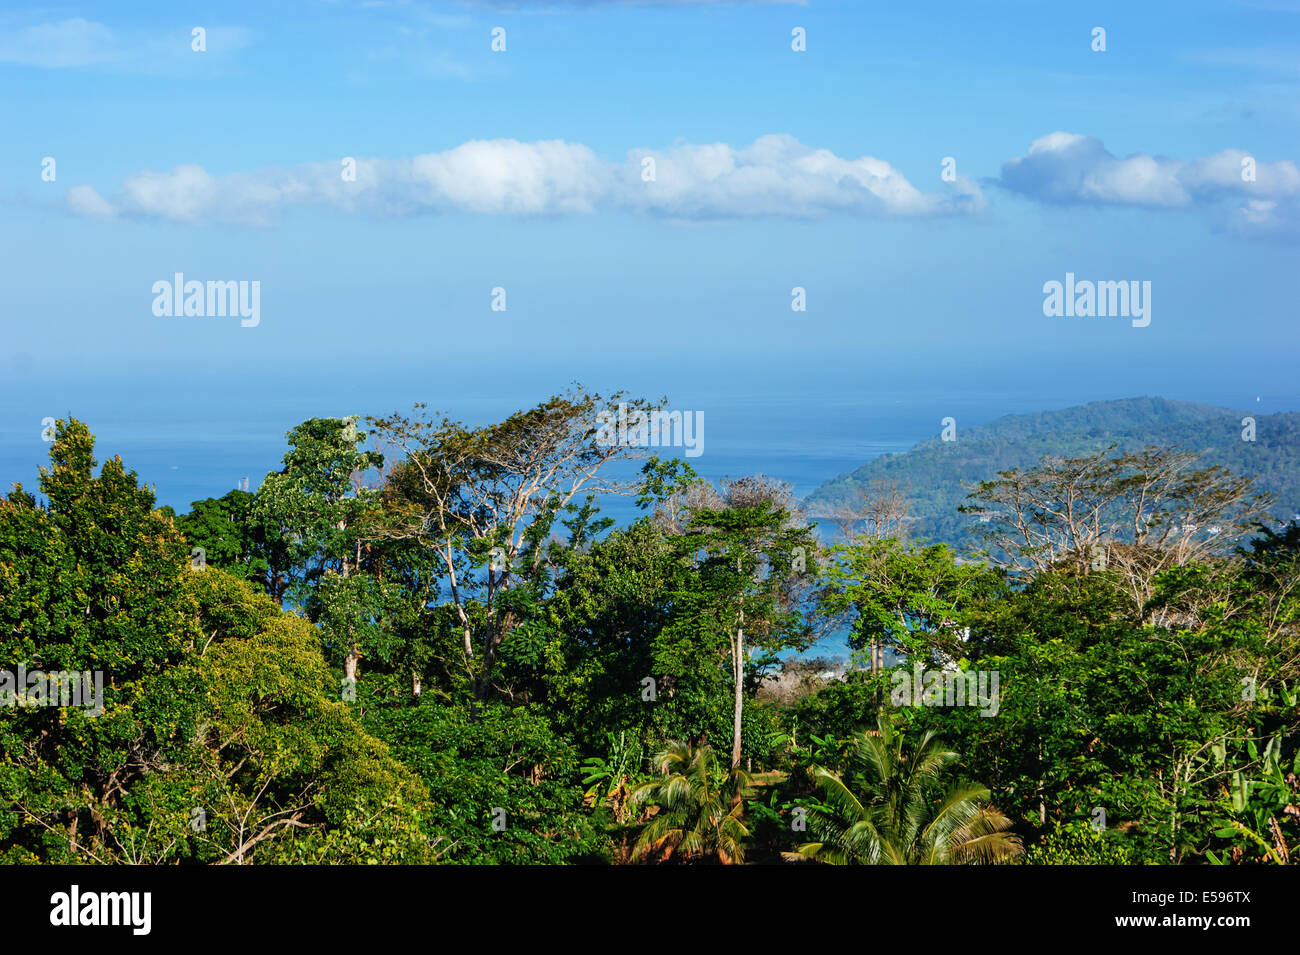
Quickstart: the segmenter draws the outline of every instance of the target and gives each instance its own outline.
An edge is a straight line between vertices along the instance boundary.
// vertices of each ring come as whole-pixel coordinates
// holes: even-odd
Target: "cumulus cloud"
[[[1300,232],[1300,167],[1291,160],[1264,162],[1240,150],[1229,149],[1204,158],[1186,160],[1138,154],[1118,159],[1095,137],[1056,131],[1033,142],[1026,155],[1004,162],[998,184],[1011,191],[1042,202],[1070,205],[1098,205],[1196,209],[1206,212],[1217,226],[1250,234]]]
[[[976,183],[960,178],[949,193],[923,193],[887,162],[869,156],[856,159],[840,158],[828,150],[809,148],[787,135],[769,135],[740,150],[723,144],[678,146],[662,152],[643,150],[630,152],[628,165],[639,181],[646,157],[654,159],[656,180],[648,183],[628,182],[625,189],[627,203],[638,209],[677,218],[727,218],[743,216],[816,217],[833,211],[872,216],[897,215],[938,215],[977,211],[983,207],[983,197]]]
[[[802,145],[790,136],[772,135],[739,149],[724,144],[676,146],[666,150],[631,150],[622,163],[603,162],[588,146],[560,141],[475,140],[442,152],[397,159],[356,158],[345,179],[343,161],[214,176],[197,165],[183,165],[166,172],[144,171],[127,177],[110,200],[86,185],[69,191],[67,201],[71,211],[85,216],[151,218],[194,224],[213,222],[268,226],[294,206],[325,206],[341,211],[396,216],[457,211],[489,215],[554,216],[626,211],[681,220],[721,220],[755,216],[809,218],[838,213],[867,216],[923,216],[967,214],[984,208],[984,197],[975,183],[961,178],[942,193],[923,193],[887,162],[868,156],[851,160]]]

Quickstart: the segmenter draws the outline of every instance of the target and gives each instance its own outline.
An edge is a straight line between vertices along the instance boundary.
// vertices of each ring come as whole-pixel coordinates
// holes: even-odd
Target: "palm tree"
[[[750,777],[740,768],[724,769],[710,746],[693,747],[687,743],[673,741],[655,757],[655,766],[662,777],[638,786],[632,793],[631,802],[637,806],[653,805],[658,809],[648,820],[637,841],[632,857],[636,861],[649,857],[666,862],[676,854],[684,861],[701,861],[713,858],[721,864],[741,864],[744,858],[743,839],[749,834],[743,820],[744,799],[750,794]]]
[[[943,748],[936,734],[928,730],[910,754],[904,751],[905,737],[882,711],[878,719],[878,733],[863,732],[854,738],[849,777],[862,786],[859,797],[840,774],[815,766],[810,773],[822,792],[827,810],[809,813],[808,826],[820,841],[802,844],[794,853],[783,853],[788,860],[815,860],[831,864],[883,864],[904,865],[1002,863],[1024,854],[1020,839],[1009,831],[1013,823],[1002,813],[986,804],[989,790],[976,784],[958,783],[943,789],[946,770],[959,756]]]

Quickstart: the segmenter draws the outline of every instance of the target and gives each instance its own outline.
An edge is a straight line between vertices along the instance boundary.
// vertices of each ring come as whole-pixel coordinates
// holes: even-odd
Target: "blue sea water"
[[[278,468],[286,448],[285,432],[307,417],[408,411],[416,399],[471,424],[498,420],[565,388],[563,382],[474,372],[430,374],[410,369],[364,378],[294,376],[290,373],[230,375],[203,373],[124,379],[33,380],[0,384],[0,481],[36,490],[38,466],[47,462],[49,445],[42,437],[43,419],[73,415],[88,422],[96,436],[99,461],[116,454],[156,491],[158,502],[186,512],[193,501],[227,492],[245,478],[255,491],[265,474]],[[827,480],[881,454],[904,451],[941,430],[941,419],[954,416],[962,429],[1008,414],[1033,412],[1128,394],[1075,391],[894,387],[885,388],[839,383],[832,386],[778,387],[764,383],[684,378],[669,396],[671,409],[703,412],[703,454],[687,460],[708,480],[760,473],[789,481],[800,498]],[[602,512],[624,524],[639,515],[629,497],[602,499]],[[846,656],[842,634],[813,647],[813,655]],[[1257,409],[1263,413],[1297,407],[1283,397]],[[1239,395],[1201,400],[1242,406]],[[640,392],[656,399],[663,392]]]
[[[302,420],[315,416],[409,412],[414,399],[469,423],[486,423],[538,402],[550,392],[515,388],[486,396],[454,388],[371,388],[365,396],[349,397],[324,384],[305,387],[246,380],[223,390],[217,381],[195,380],[37,386],[20,391],[0,387],[0,481],[35,486],[37,467],[47,462],[49,445],[42,437],[43,419],[75,416],[87,422],[96,436],[99,461],[117,454],[157,491],[158,502],[183,511],[195,500],[225,493],[246,476],[253,491],[267,472],[276,470],[286,449],[285,432]],[[687,400],[670,400],[670,408],[703,413],[702,455],[688,458],[682,448],[658,451],[664,456],[680,455],[707,479],[762,473],[791,482],[802,497],[828,479],[880,454],[902,451],[939,432],[941,418],[954,415],[964,428],[1005,414],[1042,410],[1045,398],[1039,395],[1012,396],[963,392],[921,394],[864,390],[834,396],[696,388]],[[610,500],[607,509],[621,519],[635,513],[629,502]]]

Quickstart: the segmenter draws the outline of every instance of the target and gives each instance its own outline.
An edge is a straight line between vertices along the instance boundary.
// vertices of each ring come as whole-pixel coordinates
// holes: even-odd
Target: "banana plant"
[[[590,805],[601,801],[612,808],[618,821],[625,822],[630,812],[628,801],[631,791],[629,777],[634,775],[644,756],[643,748],[640,743],[630,738],[626,731],[621,731],[616,735],[607,732],[607,753],[605,757],[590,757],[582,763],[583,784],[588,787],[584,796]]]
[[[1289,774],[1284,772],[1281,761],[1281,734],[1270,737],[1262,755],[1252,740],[1246,744],[1252,764],[1258,763],[1258,778],[1250,778],[1241,770],[1233,771],[1220,803],[1221,815],[1215,819],[1215,836],[1240,843],[1229,853],[1208,851],[1207,856],[1212,863],[1221,865],[1243,860],[1242,842],[1252,846],[1263,861],[1283,865],[1300,860],[1300,752],[1294,756]]]

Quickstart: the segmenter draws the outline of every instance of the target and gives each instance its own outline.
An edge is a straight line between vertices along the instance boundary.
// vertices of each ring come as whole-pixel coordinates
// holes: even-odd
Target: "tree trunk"
[[[1039,733],[1037,740],[1036,786],[1035,791],[1038,800],[1040,825],[1046,825],[1046,807],[1043,777],[1045,770],[1044,762],[1045,762],[1043,738]],[[1035,707],[1036,720],[1041,720],[1041,706],[1036,702]]]
[[[736,642],[734,650],[734,704],[733,743],[731,759],[731,769],[738,769],[741,759],[741,738],[743,695],[744,657],[744,644],[743,629],[738,629]]]
[[[1171,829],[1170,839],[1171,843],[1169,852],[1170,864],[1175,866],[1178,862],[1177,835],[1179,828],[1178,801],[1183,774],[1178,761],[1176,748],[1173,760],[1173,780],[1170,815]]]
[[[1045,825],[1046,821],[1046,806],[1043,781],[1042,775],[1044,771],[1043,763],[1044,761],[1042,741],[1041,735],[1038,740],[1038,761],[1036,787],[1036,793],[1038,800],[1040,825]]]
[[[739,769],[741,757],[741,742],[743,699],[743,686],[745,659],[745,647],[743,629],[745,620],[744,597],[743,592],[740,599],[736,641],[733,648],[734,668],[734,699],[733,742],[731,762],[731,770]],[[740,570],[740,562],[737,558],[737,569]]]

